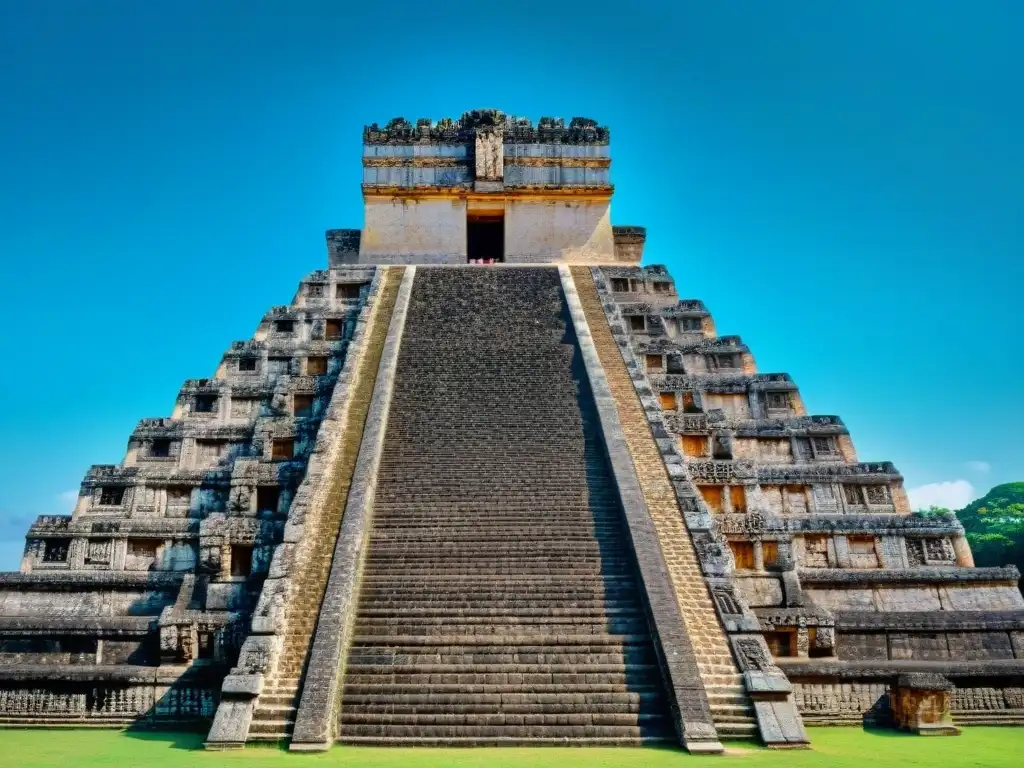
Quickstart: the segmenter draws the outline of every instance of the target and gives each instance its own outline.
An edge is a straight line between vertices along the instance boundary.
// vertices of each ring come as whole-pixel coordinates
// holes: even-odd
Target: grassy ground
[[[992,768],[1024,766],[1024,728],[967,728],[960,737],[920,737],[885,731],[865,732],[858,728],[809,728],[814,748],[808,751],[769,751],[750,745],[729,745],[726,757],[688,755],[677,749],[659,748],[580,748],[414,749],[359,747],[339,747],[322,754],[293,754],[269,747],[256,747],[234,752],[204,752],[200,734],[135,732],[100,730],[4,730],[0,736],[0,765],[27,768],[71,768],[101,766],[163,768],[233,768],[269,766],[338,765],[347,768],[648,768],[671,766],[736,765],[745,768],[804,766],[836,768],[870,768],[932,766],[974,766]]]

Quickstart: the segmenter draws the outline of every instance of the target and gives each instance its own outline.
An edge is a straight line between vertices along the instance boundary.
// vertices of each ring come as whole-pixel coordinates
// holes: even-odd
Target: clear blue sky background
[[[648,226],[647,262],[668,264],[683,295],[705,300],[723,333],[740,333],[764,370],[792,372],[812,412],[844,416],[864,460],[893,459],[922,499],[957,499],[998,482],[1024,479],[1021,313],[1024,234],[1024,9],[1019,1],[717,2],[539,4],[279,2],[0,0],[0,300],[4,309],[0,431],[0,567],[16,567],[25,528],[36,514],[66,511],[88,464],[118,462],[138,417],[168,415],[182,379],[210,375],[231,340],[248,337],[267,306],[289,301],[302,275],[325,264],[324,229],[361,226],[359,145],[362,124],[397,116],[438,118],[485,106],[524,116],[594,116],[611,127],[616,222]]]

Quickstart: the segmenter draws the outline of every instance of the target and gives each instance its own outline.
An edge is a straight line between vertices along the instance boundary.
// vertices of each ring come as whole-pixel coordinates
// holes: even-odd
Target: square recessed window
[[[682,435],[680,439],[682,450],[685,457],[690,458],[703,458],[707,456],[708,452],[708,438],[701,435]]]
[[[671,283],[663,281],[653,281],[652,286],[655,293],[666,294],[671,292]]]
[[[796,631],[788,630],[790,631],[778,631],[764,632],[763,635],[773,657],[778,658],[793,657],[797,655],[796,648]]]
[[[697,486],[697,489],[707,506],[715,513],[722,513],[724,509],[723,502],[724,492],[722,486]]]
[[[682,317],[678,319],[678,327],[680,331],[685,333],[698,332],[702,331],[703,327],[702,322],[702,318],[698,317]]]
[[[813,437],[811,440],[815,456],[819,458],[827,458],[836,456],[838,452],[836,445],[835,438],[831,437]]]
[[[250,575],[252,570],[252,546],[237,545],[233,544],[230,549],[230,572],[233,577],[245,577]]]
[[[119,506],[122,504],[125,491],[124,487],[118,486],[101,487],[100,500],[100,504],[106,506]]]
[[[194,399],[193,412],[198,413],[212,413],[216,410],[218,397],[216,395],[208,394],[197,394]]]
[[[350,283],[346,284],[338,284],[336,287],[336,298],[342,300],[348,301],[359,300],[361,295],[361,284],[355,283]]]
[[[866,536],[847,536],[847,542],[850,553],[855,554],[875,554],[875,541],[874,537]]]
[[[766,392],[767,409],[771,411],[789,411],[790,405],[789,394],[786,392]]]
[[[306,361],[306,375],[316,376],[327,374],[327,357],[318,356],[316,357],[309,357]]]
[[[857,485],[843,485],[844,499],[848,505],[863,505],[864,503],[861,491],[861,487]]]
[[[154,458],[168,458],[170,455],[171,440],[167,439],[156,439],[152,441],[150,448],[150,456]]]
[[[762,541],[762,555],[765,568],[771,567],[778,564],[778,542],[774,541]]]
[[[290,334],[294,333],[294,321],[290,319],[283,319],[275,322],[275,329],[278,334]]]
[[[623,278],[612,278],[611,282],[612,292],[628,293],[630,289],[630,280]]]
[[[214,659],[216,655],[216,645],[215,640],[216,636],[214,632],[207,631],[197,632],[197,658],[205,660]]]
[[[645,365],[647,371],[659,372],[663,370],[663,355],[652,355],[650,354],[645,356]]]
[[[272,376],[281,376],[290,374],[291,364],[291,358],[287,357],[272,357],[268,359],[268,373]]]
[[[310,298],[322,298],[325,294],[325,286],[321,283],[309,283],[306,288],[306,295]]]
[[[272,441],[272,458],[275,460],[288,460],[294,457],[294,439],[281,439],[279,438]]]
[[[312,395],[300,394],[293,395],[293,415],[297,418],[308,418],[313,416],[313,403],[314,399]]]
[[[239,371],[246,372],[253,372],[257,370],[257,358],[252,356],[239,357],[238,366]]]
[[[275,514],[278,512],[278,508],[280,496],[280,489],[276,486],[257,486],[257,511]]]
[[[702,409],[697,406],[694,393],[691,391],[684,391],[682,394],[682,401],[683,413],[702,413]]]
[[[336,319],[331,320],[327,320],[325,326],[325,338],[328,340],[340,340],[343,336],[343,325],[341,321]]]
[[[642,332],[646,330],[646,317],[642,315],[634,315],[629,317],[630,330]]]
[[[746,502],[746,494],[743,486],[732,486],[730,489],[730,495],[733,513],[742,514],[747,511]]]
[[[885,485],[866,485],[864,488],[866,495],[868,504],[873,505],[888,505],[892,501],[889,487]]]
[[[749,541],[729,541],[728,543],[734,557],[736,570],[753,570],[755,566],[754,547],[754,543]]]
[[[60,538],[62,539],[49,539],[45,540],[43,555],[43,562],[50,563],[62,563],[67,561],[71,542],[70,539]]]

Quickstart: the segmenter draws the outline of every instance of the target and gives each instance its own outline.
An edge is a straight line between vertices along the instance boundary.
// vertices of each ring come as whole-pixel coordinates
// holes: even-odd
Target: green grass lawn
[[[201,734],[96,730],[4,730],[0,736],[0,765],[22,768],[74,768],[80,766],[100,766],[166,768],[210,768],[256,766],[338,765],[347,768],[548,768],[658,768],[683,764],[690,766],[733,764],[751,767],[824,766],[831,768],[882,768],[886,766],[982,766],[989,768],[1024,766],[1024,728],[967,728],[960,737],[921,737],[886,731],[866,732],[858,728],[809,728],[813,749],[801,751],[770,751],[750,745],[730,744],[726,756],[692,756],[673,748],[492,748],[466,749],[338,747],[324,754],[293,754],[265,746],[230,752],[203,752]]]

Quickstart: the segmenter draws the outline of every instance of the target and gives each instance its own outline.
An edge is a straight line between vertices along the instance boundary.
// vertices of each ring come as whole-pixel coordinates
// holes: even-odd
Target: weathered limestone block
[[[954,685],[940,675],[915,673],[900,675],[890,694],[890,705],[894,722],[899,728],[923,735],[960,735],[960,729],[953,724],[951,713],[951,693]]]

